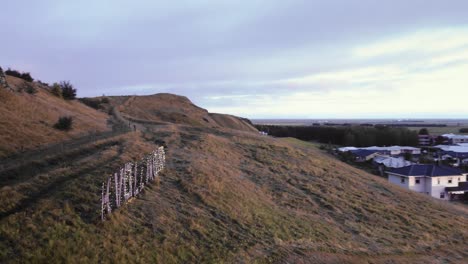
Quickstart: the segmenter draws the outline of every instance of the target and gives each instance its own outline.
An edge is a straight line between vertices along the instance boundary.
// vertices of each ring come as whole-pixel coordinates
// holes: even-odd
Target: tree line
[[[292,137],[307,141],[318,141],[322,143],[339,145],[360,147],[375,146],[388,146],[393,145],[416,146],[418,145],[418,132],[410,130],[406,128],[383,126],[377,125],[373,127],[363,126],[289,126],[267,125],[254,125],[258,130],[267,132],[270,135],[278,137]]]

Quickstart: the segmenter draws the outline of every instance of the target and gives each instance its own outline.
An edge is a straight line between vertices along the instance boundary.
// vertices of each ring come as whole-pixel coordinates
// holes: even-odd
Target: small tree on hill
[[[101,99],[101,103],[108,104],[110,101],[108,97],[102,97]]]
[[[24,80],[30,82],[34,81],[34,80],[31,76],[29,72],[20,72],[16,70],[12,70],[11,68],[7,68],[9,69],[5,71],[5,74],[8,75],[23,79]]]
[[[60,98],[63,98],[62,94],[62,90],[61,86],[58,83],[54,83],[51,90],[51,93]]]
[[[24,91],[30,94],[34,94],[38,92],[36,88],[34,87],[32,83],[25,82],[20,88],[19,91]]]
[[[77,91],[69,81],[63,81],[59,83],[62,91],[62,95],[65,100],[72,100],[76,98],[76,91]]]
[[[429,132],[427,128],[422,128],[420,129],[418,134],[421,135],[429,135]]]
[[[54,128],[61,130],[67,131],[71,129],[72,127],[73,122],[73,118],[71,117],[63,116],[59,118],[57,122],[54,126]]]

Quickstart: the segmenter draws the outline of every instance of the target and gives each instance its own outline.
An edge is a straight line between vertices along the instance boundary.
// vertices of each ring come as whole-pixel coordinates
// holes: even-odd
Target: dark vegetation
[[[356,124],[350,123],[338,123],[328,122],[323,124],[319,123],[312,123],[312,125],[317,126],[322,126],[320,125],[329,126],[353,126],[357,125],[362,126],[367,126],[371,127],[376,126],[400,127],[420,127],[423,125],[420,123],[402,123],[398,122],[394,123],[377,123],[379,124],[367,123]],[[424,123],[425,128],[426,127],[447,127],[447,124],[433,123]],[[415,122],[417,121],[412,121]]]
[[[54,126],[54,128],[65,131],[67,131],[71,130],[73,122],[73,117],[63,116],[59,118],[57,122]]]
[[[59,85],[62,91],[62,95],[63,99],[67,100],[71,100],[76,99],[76,93],[77,91],[69,81],[61,81]]]
[[[388,123],[390,124],[381,124],[385,126],[400,127],[420,127],[421,125],[422,124],[414,123],[415,124],[405,123],[398,124],[392,123]],[[424,124],[424,126],[429,127],[447,127],[447,124]]]
[[[30,83],[29,82],[25,82],[20,86],[19,90],[20,92],[24,92],[23,91],[29,94],[35,94],[37,93],[37,89]]]
[[[47,86],[48,88],[49,84],[40,80],[37,80],[37,81],[40,85]]]
[[[468,133],[468,128],[460,128],[459,131],[461,133]]]
[[[256,125],[256,128],[261,131],[264,131],[273,136],[280,137],[292,137],[308,141],[314,140],[322,143],[331,144],[353,146],[359,147],[374,146],[374,145],[381,146],[397,145],[414,146],[418,144],[417,131],[412,131],[406,128],[400,128],[384,126],[376,126],[372,127],[366,126],[286,126],[264,125]]]
[[[78,100],[88,106],[98,110],[104,108],[103,104],[105,104],[109,103],[109,99],[107,97],[104,97],[100,98],[81,98]]]
[[[16,70],[11,70],[13,69],[7,68],[9,69],[5,71],[5,74],[8,75],[23,79],[24,80],[30,82],[34,81],[34,80],[31,76],[29,72],[20,72]]]
[[[420,129],[418,134],[421,135],[429,135],[429,132],[427,128],[422,128]]]
[[[58,83],[54,83],[51,90],[51,93],[60,98],[63,98],[62,94],[62,90],[59,84]]]

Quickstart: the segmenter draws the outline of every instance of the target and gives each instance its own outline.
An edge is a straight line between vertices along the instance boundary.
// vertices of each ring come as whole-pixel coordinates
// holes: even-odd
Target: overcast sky
[[[31,72],[34,78],[49,82],[69,79],[78,89],[78,96],[121,95],[140,95],[168,92],[187,96],[196,104],[213,112],[227,113],[253,118],[392,118],[468,117],[468,0],[321,0],[288,1],[278,0],[220,1],[90,0],[71,1],[55,0],[17,0],[1,2],[0,31],[0,65]]]

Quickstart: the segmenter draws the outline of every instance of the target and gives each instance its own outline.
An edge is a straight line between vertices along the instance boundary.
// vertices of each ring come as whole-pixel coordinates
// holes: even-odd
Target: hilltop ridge
[[[136,121],[140,120],[146,122],[183,124],[187,125],[217,128],[226,128],[254,132],[258,131],[252,124],[241,118],[231,115],[211,113],[204,109],[193,104],[187,97],[183,96],[166,93],[143,96],[111,96],[112,102],[122,114]]]

